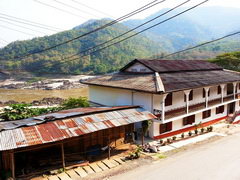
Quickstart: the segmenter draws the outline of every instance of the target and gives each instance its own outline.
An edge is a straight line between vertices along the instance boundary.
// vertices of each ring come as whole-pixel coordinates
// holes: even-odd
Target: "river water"
[[[65,99],[69,97],[74,97],[87,96],[88,98],[88,88],[80,88],[78,89],[57,90],[47,90],[27,89],[0,89],[0,100],[1,102],[5,102],[11,100],[13,100],[19,102],[25,102],[29,103],[33,101],[34,100],[40,100],[44,98],[53,97],[59,97]]]

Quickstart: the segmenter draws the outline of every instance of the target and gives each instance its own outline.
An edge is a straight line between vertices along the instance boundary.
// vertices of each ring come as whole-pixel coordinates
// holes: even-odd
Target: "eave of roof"
[[[156,79],[152,78],[152,82],[143,78],[150,76],[154,76],[154,74],[150,74],[145,76],[139,74],[131,76],[132,77],[131,81],[127,81],[129,74],[124,75],[124,73],[116,74],[109,76],[106,78],[99,77],[94,79],[83,82],[85,84],[99,86],[124,89],[137,91],[157,94],[180,91],[182,90],[191,89],[209,86],[212,86],[224,83],[229,83],[233,82],[240,81],[240,77],[238,73],[224,70],[213,70],[209,71],[205,71],[205,74],[201,71],[184,72],[164,73],[159,73],[163,87],[164,85],[163,91],[159,92],[158,89]],[[121,76],[120,81],[116,76]],[[141,83],[143,84],[141,87]],[[145,88],[150,87],[152,88]],[[130,83],[133,82],[133,84]]]

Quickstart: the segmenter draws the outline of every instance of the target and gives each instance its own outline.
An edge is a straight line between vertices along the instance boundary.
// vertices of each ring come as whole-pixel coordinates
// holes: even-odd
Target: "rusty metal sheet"
[[[58,120],[41,122],[41,124],[36,124],[36,123],[31,126],[26,127],[19,127],[14,129],[6,130],[2,130],[0,133],[0,151],[15,149],[21,147],[36,145],[53,142],[94,132],[105,129],[115,127],[126,125],[128,124],[156,118],[155,116],[142,108],[138,107],[132,107],[126,106],[126,110],[121,106],[120,110],[114,107],[111,112],[97,112],[92,114],[86,115],[81,115]],[[11,122],[10,124],[10,125],[15,122]],[[88,108],[89,113],[90,108]]]

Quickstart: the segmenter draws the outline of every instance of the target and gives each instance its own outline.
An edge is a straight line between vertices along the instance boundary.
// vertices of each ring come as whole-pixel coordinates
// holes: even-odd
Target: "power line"
[[[89,15],[93,16],[98,18],[99,17],[94,14],[88,12],[80,9],[78,8],[67,4],[59,1],[57,0],[52,0],[60,4],[65,6],[76,10]]]
[[[59,8],[49,4],[42,2],[38,0],[34,0],[34,1],[46,6],[50,7],[55,9],[66,13],[74,16],[79,17],[83,19],[87,19],[86,18],[79,15],[71,12],[64,9]]]
[[[64,29],[57,28],[52,26],[46,25],[39,23],[35,22],[20,18],[13,16],[8,15],[3,13],[0,13],[0,15],[5,16],[6,16],[6,17],[0,17],[1,18],[3,18],[13,21],[25,24],[37,27],[53,31],[57,32],[55,31],[61,31]],[[7,17],[8,17],[9,18],[5,18]],[[11,18],[13,19],[8,19]],[[14,19],[16,20],[11,20]]]
[[[183,50],[178,51],[164,56],[161,58],[164,58],[177,54],[190,50],[203,46],[207,44],[208,44],[221,40],[235,35],[240,34],[240,31],[237,32],[233,33],[232,33],[216,39],[202,43],[192,47],[188,48],[187,48]]]
[[[0,22],[5,22],[5,23],[13,25],[19,27],[30,30],[34,32],[38,32],[39,33],[47,35],[46,34],[46,33],[36,30],[23,26],[10,22],[4,20],[0,20]]]
[[[103,12],[99,10],[84,4],[83,3],[76,0],[70,0],[72,1],[83,6],[95,11],[99,13],[107,16],[108,17],[112,17],[112,16]]]
[[[152,28],[157,26],[174,18],[191,10],[205,3],[210,0],[206,0],[196,5],[181,12],[162,21],[151,26],[140,31],[125,38],[114,43],[108,45],[104,47],[89,53],[88,55],[90,54],[100,51],[101,51],[111,46],[115,45],[131,38],[139,34]],[[81,57],[83,57],[88,56],[86,55],[82,55],[82,56],[72,59],[68,60],[70,61],[65,61],[58,63],[58,65],[61,64],[71,61],[73,61],[79,59]]]
[[[2,38],[0,38],[0,40],[4,41],[6,43],[11,43],[7,41]]]
[[[115,24],[123,20],[141,12],[154,6],[160,3],[162,3],[166,1],[167,0],[160,0],[162,1],[155,0],[139,8],[138,9],[131,12],[112,21],[106,24],[88,32],[71,39],[55,45],[38,51],[26,54],[26,55],[14,57],[15,58],[22,58],[35,54],[41,53],[55,48],[60,46],[71,42],[81,38],[98,31],[103,29],[107,27]]]
[[[36,36],[33,34],[29,33],[18,30],[8,27],[9,26],[0,25],[0,27],[11,30],[22,33],[23,34],[29,35],[32,36]]]
[[[62,60],[68,59],[80,54],[82,54],[91,50],[95,50],[94,49],[108,43],[125,35],[145,25],[161,17],[178,8],[182,6],[192,0],[188,0],[176,6],[161,14],[141,24],[137,26],[136,27],[129,30],[124,33],[117,36],[109,40],[97,45],[85,50],[70,56],[63,59]]]

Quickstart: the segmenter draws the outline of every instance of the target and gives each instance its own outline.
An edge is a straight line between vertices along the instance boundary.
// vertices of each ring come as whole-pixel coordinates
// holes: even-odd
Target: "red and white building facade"
[[[102,76],[82,81],[82,83],[89,85],[89,97],[90,101],[109,106],[132,105],[139,105],[156,115],[159,119],[154,119],[149,130],[149,136],[155,139],[163,138],[194,129],[198,126],[205,127],[224,119],[230,114],[240,111],[240,74],[237,72],[226,70],[214,64],[200,60],[153,60],[135,59],[124,67],[117,73]],[[136,123],[135,128],[138,129],[141,125]]]

